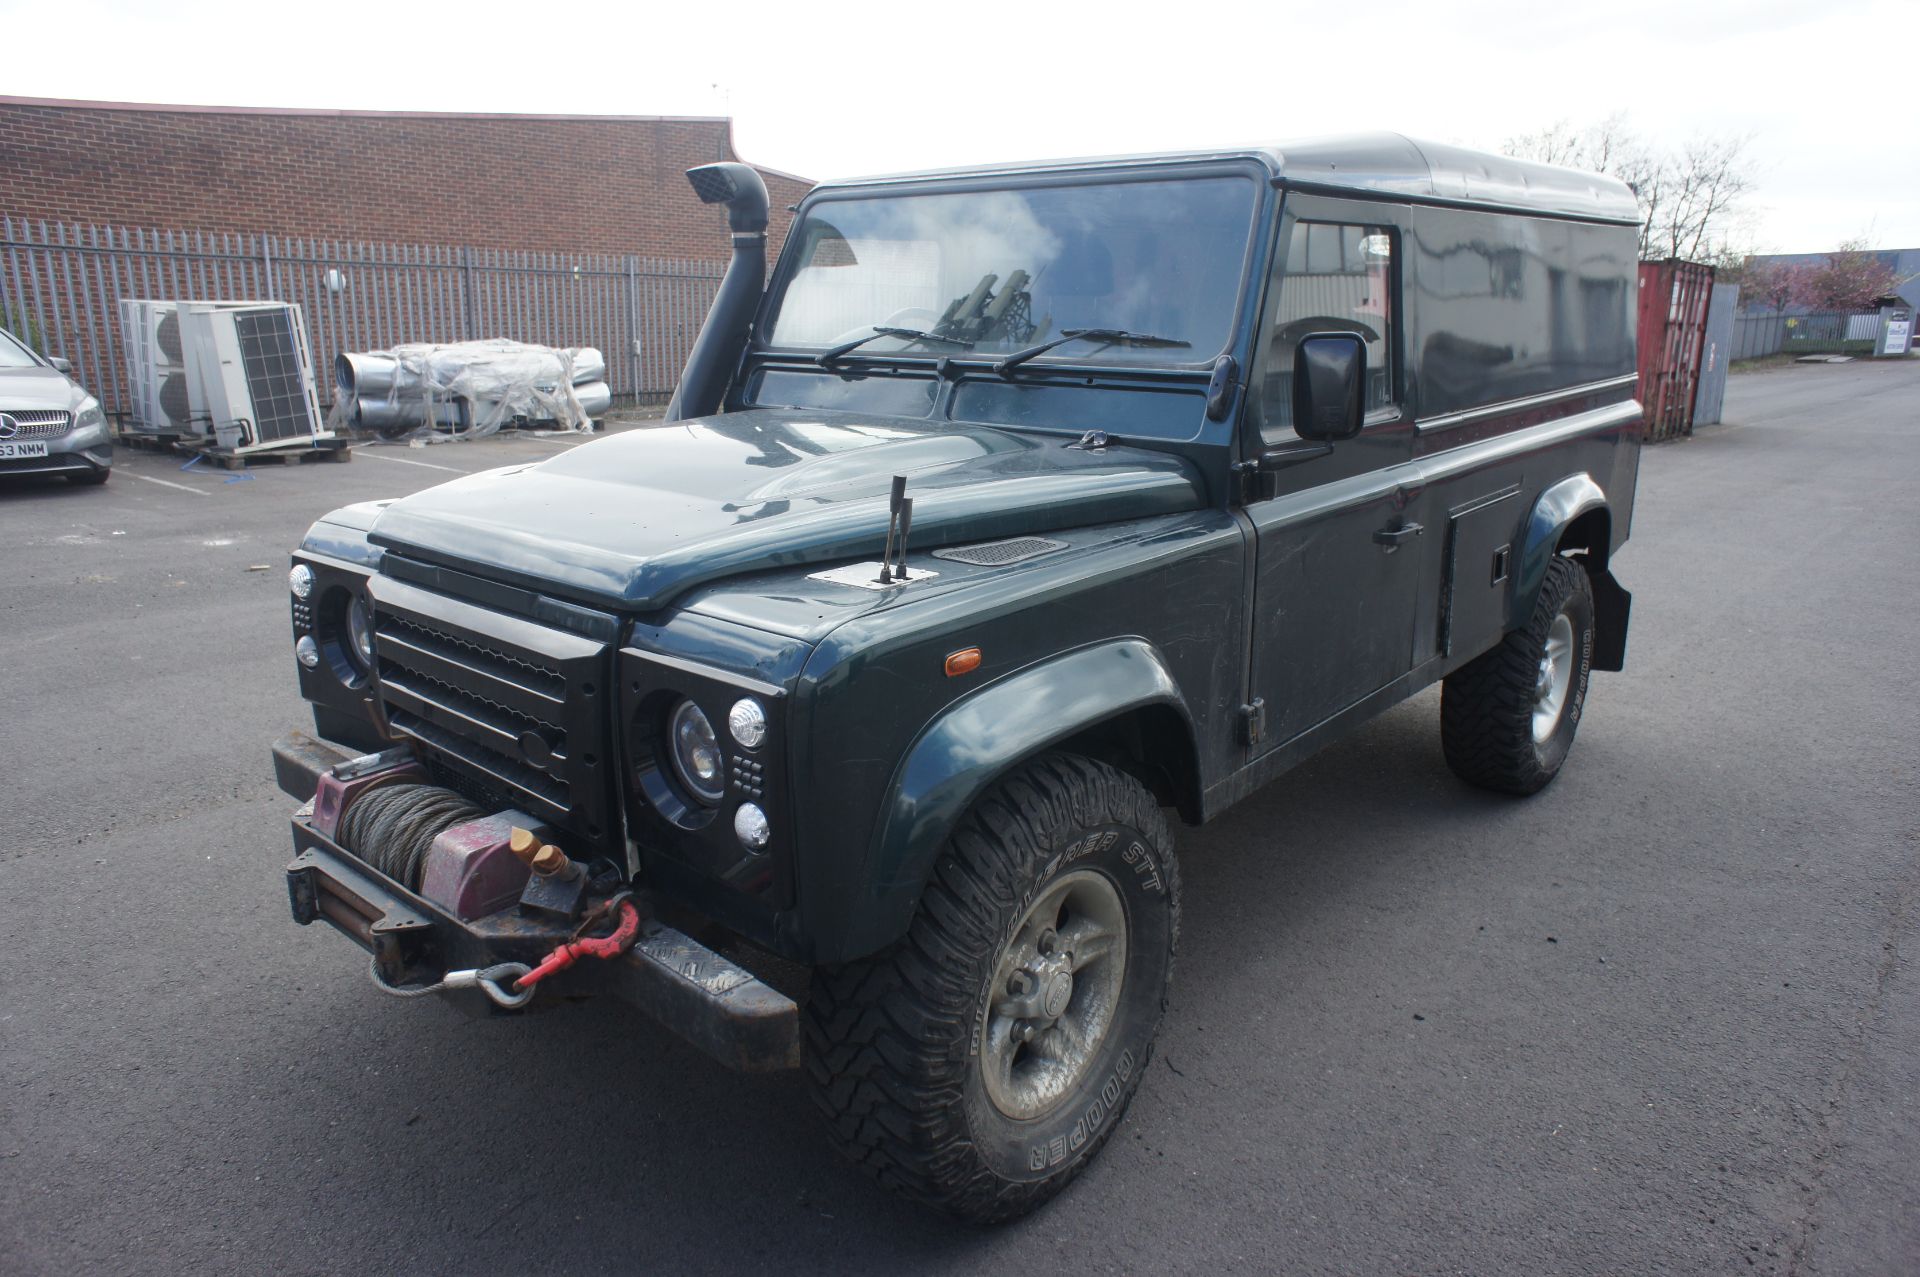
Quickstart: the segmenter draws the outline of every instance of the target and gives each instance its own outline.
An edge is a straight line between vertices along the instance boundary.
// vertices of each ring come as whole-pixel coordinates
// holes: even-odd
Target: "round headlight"
[[[674,768],[682,784],[700,801],[710,806],[718,804],[724,795],[724,765],[722,752],[711,722],[701,709],[690,700],[682,699],[675,709],[669,723],[670,751]]]
[[[373,631],[368,605],[364,596],[355,594],[349,604],[347,612],[347,626],[351,649],[363,672],[372,670],[374,663]]]
[[[729,729],[734,739],[745,748],[757,748],[765,741],[767,730],[766,715],[760,703],[751,698],[743,698],[732,705],[728,717]]]
[[[297,564],[290,570],[288,579],[290,591],[297,599],[304,600],[309,599],[314,583],[314,574],[306,564]]]
[[[754,803],[744,803],[737,809],[734,820],[734,829],[741,843],[749,850],[758,852],[766,848],[770,840],[770,824],[763,810]]]
[[[316,668],[320,662],[320,652],[317,644],[311,635],[300,637],[296,645],[296,656],[300,664],[309,669]]]

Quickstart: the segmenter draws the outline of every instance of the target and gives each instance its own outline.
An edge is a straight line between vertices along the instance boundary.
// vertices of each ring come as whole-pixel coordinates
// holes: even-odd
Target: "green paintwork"
[[[1206,499],[1200,476],[1178,457],[1138,448],[1078,449],[1061,440],[1000,430],[860,415],[753,410],[605,438],[541,463],[492,471],[452,482],[395,502],[382,512],[370,532],[373,543],[622,611],[653,611],[703,582],[768,567],[832,563],[882,553],[888,517],[887,496],[893,475],[908,475],[914,495],[913,544],[927,548],[1198,508]]]
[[[1561,479],[1546,488],[1534,503],[1529,516],[1520,553],[1510,619],[1510,624],[1521,625],[1531,616],[1534,602],[1562,536],[1575,519],[1595,509],[1606,510],[1608,506],[1606,493],[1588,473],[1576,473]]]
[[[861,876],[869,885],[882,929],[904,927],[947,832],[1014,759],[1030,757],[1083,728],[1152,705],[1166,706],[1184,726],[1189,749],[1193,733],[1181,689],[1157,649],[1135,637],[1068,652],[1021,671],[950,706],[914,742],[897,770],[884,816]]]

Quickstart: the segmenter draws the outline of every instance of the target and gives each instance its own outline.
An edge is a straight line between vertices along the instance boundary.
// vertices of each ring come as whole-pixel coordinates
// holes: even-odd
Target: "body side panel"
[[[851,958],[893,941],[908,922],[921,885],[899,867],[916,856],[929,865],[957,811],[932,761],[940,756],[971,793],[1040,747],[1138,703],[1183,704],[1203,781],[1230,773],[1240,762],[1237,721],[1243,671],[1245,538],[1241,523],[1221,510],[1169,519],[1152,535],[1025,572],[960,591],[857,616],[832,632],[815,650],[797,691],[794,785],[799,853],[797,914],[784,920],[783,939],[821,961]],[[1011,701],[994,698],[982,706],[1018,705],[1025,724],[995,728],[969,751],[938,730],[939,721],[988,688],[1022,676],[1034,679]],[[946,654],[972,645],[982,649],[982,665],[971,675],[950,679],[941,672]],[[938,818],[908,817],[910,848],[887,831],[900,785],[910,785],[906,810]],[[928,557],[911,563],[939,571],[950,564]]]

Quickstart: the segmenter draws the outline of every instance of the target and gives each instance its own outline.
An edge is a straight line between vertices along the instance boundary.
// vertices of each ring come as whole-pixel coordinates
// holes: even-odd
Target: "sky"
[[[1674,147],[1700,134],[1748,137],[1757,184],[1743,241],[1760,251],[1815,252],[1861,236],[1885,248],[1920,247],[1920,110],[1915,101],[1920,2],[1906,0],[1616,0],[1603,6],[1495,0],[1219,4],[1206,0],[928,4],[502,4],[479,0],[458,9],[345,0],[307,8],[227,1],[0,0],[0,27],[11,50],[68,48],[60,56],[8,57],[0,93],[139,102],[364,109],[733,116],[737,151],[750,161],[816,179],[982,162],[1239,144],[1376,129],[1485,149],[1560,121],[1582,126],[1621,112],[1647,141]]]

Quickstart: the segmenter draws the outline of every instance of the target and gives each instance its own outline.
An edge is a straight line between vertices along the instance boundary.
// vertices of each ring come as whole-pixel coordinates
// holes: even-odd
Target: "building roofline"
[[[737,160],[762,173],[801,183],[810,187],[816,184],[816,180],[811,178],[744,159],[734,138],[735,122],[732,117],[723,117],[726,121],[726,141],[728,150]]]
[[[494,112],[468,112],[238,106],[148,103],[0,95],[0,105],[66,109],[158,113],[241,115],[332,118],[385,118],[462,120],[518,120],[548,122],[635,123],[725,123],[731,132],[731,117],[715,115],[612,115]]]
[[[736,159],[765,174],[812,185],[814,179],[744,159],[734,141],[735,120],[729,115],[606,115],[555,113],[465,112],[171,104],[52,98],[0,94],[0,106],[162,114],[221,115],[306,118],[446,120],[451,121],[517,121],[547,123],[722,124],[729,153]]]

